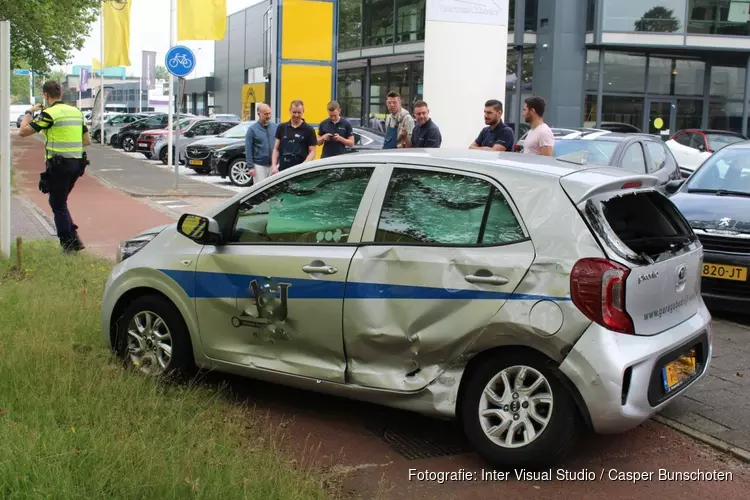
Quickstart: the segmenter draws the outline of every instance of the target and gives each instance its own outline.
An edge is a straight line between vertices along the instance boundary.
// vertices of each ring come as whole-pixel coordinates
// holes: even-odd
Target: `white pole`
[[[30,95],[29,93],[31,107],[35,104],[34,99],[34,74],[32,68],[29,68],[30,73],[29,74],[29,85],[30,85],[29,89]]]
[[[105,108],[104,97],[105,99],[104,90],[104,70],[105,66],[104,55],[104,18],[103,13],[104,3],[102,3],[100,14],[101,18],[100,56],[100,115],[100,135],[101,139],[100,143],[103,148],[106,144],[104,138],[104,112]]]
[[[142,112],[142,101],[143,79],[143,72],[141,69],[141,76],[139,82],[138,104],[138,113]],[[141,51],[141,63],[143,60],[143,51]]]
[[[0,255],[9,258],[11,250],[11,172],[10,127],[9,123],[10,117],[10,73],[11,69],[10,58],[10,37],[11,25],[10,21],[0,21]]]
[[[168,164],[172,166],[173,158],[173,131],[174,93],[174,77],[170,72],[169,81],[169,92],[168,96],[169,102],[168,131],[168,149],[167,153],[168,159]],[[176,7],[175,0],[170,0],[170,47],[175,45],[176,41],[175,24],[175,18]],[[175,189],[177,189],[178,178],[179,174],[179,161],[175,161],[174,165],[175,173]]]

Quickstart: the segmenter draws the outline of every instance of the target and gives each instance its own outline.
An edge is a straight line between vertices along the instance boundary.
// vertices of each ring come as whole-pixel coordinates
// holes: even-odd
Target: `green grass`
[[[296,464],[278,451],[276,431],[249,409],[227,399],[221,390],[200,384],[166,384],[125,370],[103,345],[99,327],[100,297],[112,264],[86,255],[63,256],[55,242],[23,243],[23,276],[11,270],[15,260],[0,261],[0,497],[4,500],[27,499],[216,499],[309,500],[335,496],[337,480],[303,464]]]

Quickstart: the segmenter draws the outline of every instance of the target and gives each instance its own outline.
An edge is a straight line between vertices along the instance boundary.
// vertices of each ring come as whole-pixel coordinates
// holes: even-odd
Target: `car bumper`
[[[705,303],[712,309],[736,312],[746,312],[750,303],[750,280],[741,281],[703,276],[701,284],[701,290]],[[734,254],[719,252],[713,252],[704,248],[703,265],[717,264],[748,269],[747,275],[750,279],[750,255],[742,254]]]
[[[224,178],[228,176],[229,163],[226,157],[216,158],[214,157],[212,160],[212,173],[221,177]]]
[[[208,158],[199,159],[195,158],[187,158],[185,166],[192,169],[205,169],[211,167],[211,161],[210,157]]]
[[[593,323],[575,345],[559,368],[575,385],[587,410],[594,432],[603,434],[624,432],[636,427],[669,404],[675,397],[702,377],[708,369],[712,353],[711,315],[703,303],[697,313],[689,319],[665,332],[649,337],[615,333]],[[667,394],[664,388],[662,368],[692,347],[696,347],[697,363],[695,376]]]
[[[151,153],[154,143],[152,142],[137,141],[136,143],[136,147],[135,151],[141,153]]]

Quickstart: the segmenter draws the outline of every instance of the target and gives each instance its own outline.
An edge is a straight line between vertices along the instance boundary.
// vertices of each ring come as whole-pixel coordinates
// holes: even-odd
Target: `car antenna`
[[[557,157],[557,160],[578,165],[587,165],[588,150],[582,150]]]

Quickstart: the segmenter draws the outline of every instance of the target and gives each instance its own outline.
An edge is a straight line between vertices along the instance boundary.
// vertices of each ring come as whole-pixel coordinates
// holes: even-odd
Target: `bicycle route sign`
[[[187,47],[182,45],[178,45],[170,48],[166,55],[165,60],[167,70],[175,77],[184,77],[188,75],[194,70],[196,61],[195,54]]]

